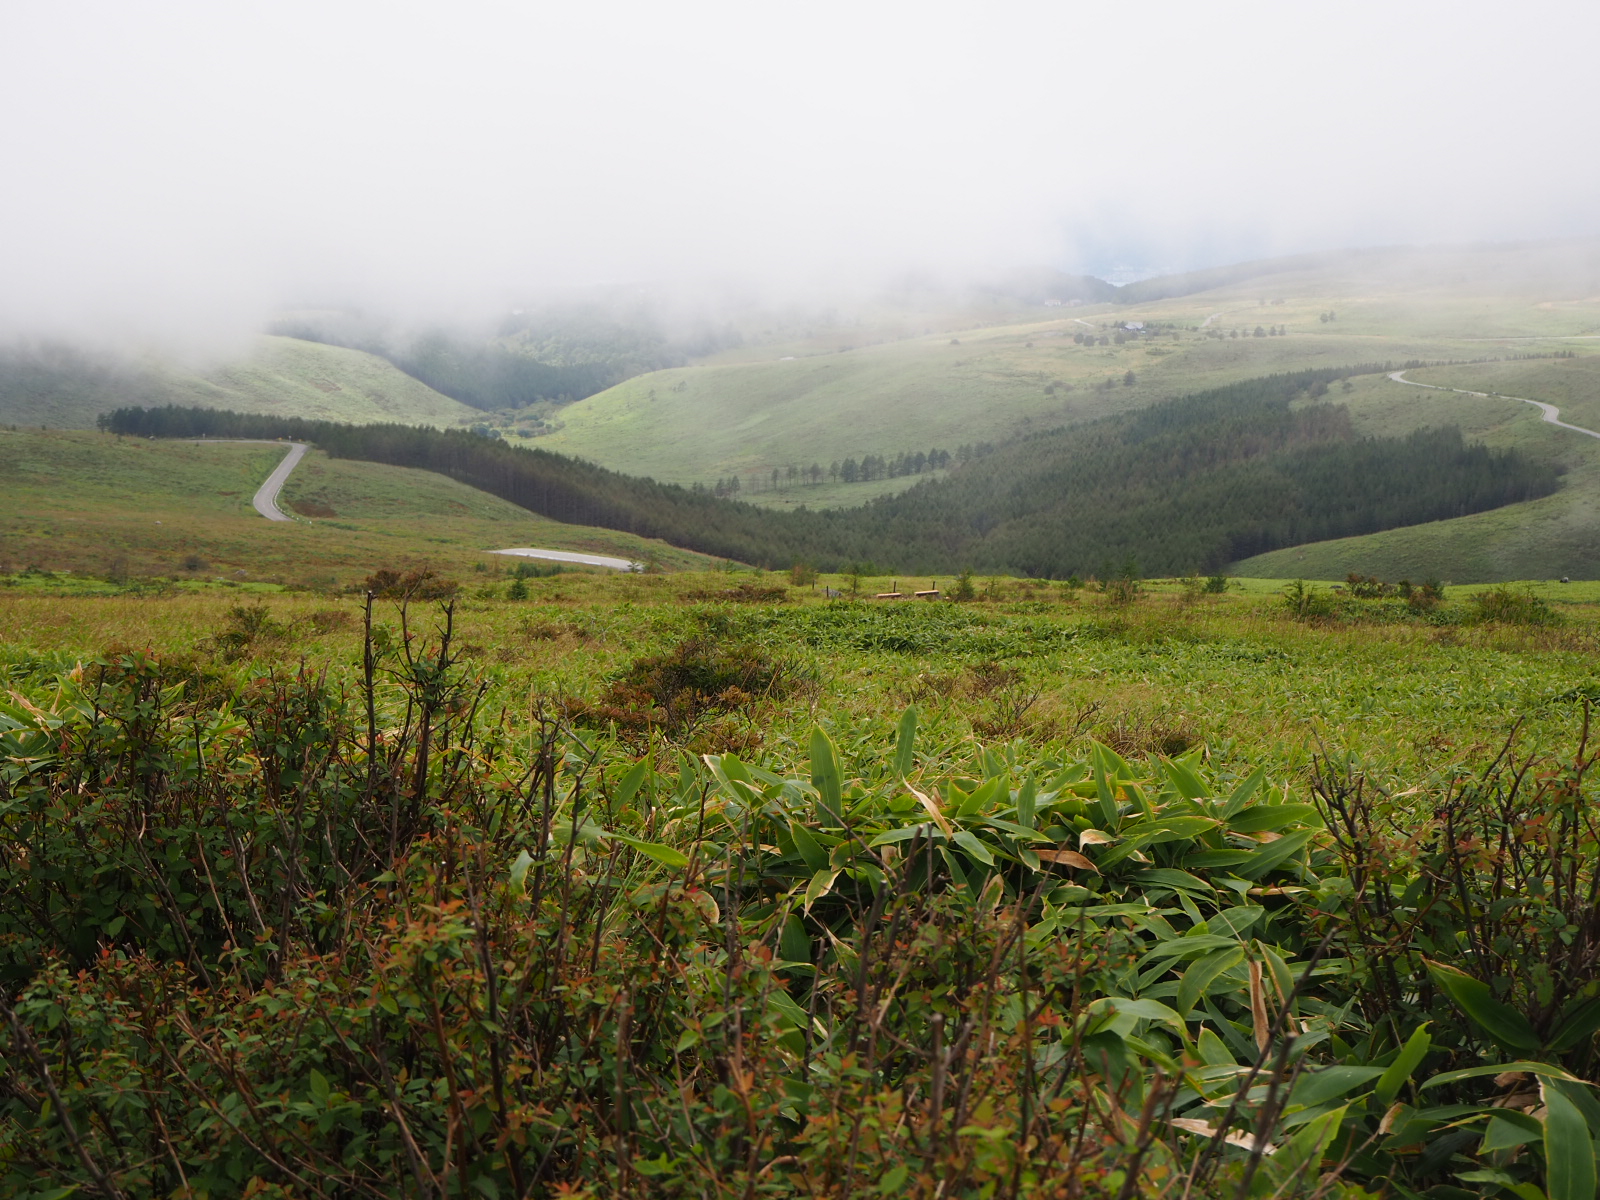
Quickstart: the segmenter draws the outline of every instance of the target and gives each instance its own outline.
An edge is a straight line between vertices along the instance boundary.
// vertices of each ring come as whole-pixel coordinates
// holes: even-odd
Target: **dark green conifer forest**
[[[1373,364],[1269,376],[1186,396],[1138,411],[1018,438],[904,492],[849,510],[773,512],[682,487],[625,475],[542,450],[517,448],[472,433],[393,425],[359,426],[194,408],[122,408],[102,418],[101,427],[116,434],[167,437],[288,438],[313,442],[332,456],[436,471],[552,519],[624,531],[767,568],[807,562],[829,569],[867,560],[895,570],[946,573],[967,568],[1056,579],[1093,573],[1108,562],[1133,562],[1153,576],[1209,569],[1277,548],[1465,515],[1546,495],[1558,487],[1558,469],[1520,454],[1467,443],[1455,428],[1421,430],[1401,439],[1357,436],[1344,406],[1324,400],[1329,382],[1386,368]]]

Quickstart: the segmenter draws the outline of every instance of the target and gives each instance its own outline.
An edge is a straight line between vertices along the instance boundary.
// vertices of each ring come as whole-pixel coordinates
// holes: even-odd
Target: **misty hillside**
[[[93,429],[99,415],[125,405],[200,405],[352,423],[397,422],[447,427],[476,419],[478,412],[433,390],[381,360],[364,352],[266,335],[255,340],[251,353],[244,359],[200,371],[95,353],[61,344],[14,345],[0,350],[0,423],[68,429]]]
[[[1546,496],[1558,486],[1558,467],[1518,453],[1466,443],[1457,429],[1420,430],[1405,437],[1359,437],[1344,407],[1319,401],[1335,382],[1379,367],[1325,369],[1253,380],[1078,427],[1058,428],[998,447],[948,476],[860,508],[776,513],[460,431],[439,432],[388,425],[359,427],[196,409],[122,409],[105,421],[113,432],[161,436],[291,437],[313,441],[330,455],[437,471],[545,516],[657,538],[681,547],[769,567],[809,562],[834,570],[855,561],[920,572],[952,572],[966,567],[1052,578],[1085,575],[1131,561],[1155,575],[1221,567],[1236,559],[1286,546],[1453,517]]]
[[[926,317],[933,331],[902,314],[771,346],[751,344],[685,365],[636,377],[548,416],[535,444],[584,457],[615,469],[693,485],[741,476],[741,497],[776,507],[861,504],[880,491],[914,482],[769,488],[771,474],[831,472],[843,460],[1020,438],[1057,424],[1083,422],[1263,375],[1366,361],[1468,361],[1569,349],[1583,355],[1600,345],[1599,242],[1550,245],[1437,249],[1380,249],[1269,260],[1128,286],[1113,304],[1036,302],[1032,307],[968,307],[964,329]]]

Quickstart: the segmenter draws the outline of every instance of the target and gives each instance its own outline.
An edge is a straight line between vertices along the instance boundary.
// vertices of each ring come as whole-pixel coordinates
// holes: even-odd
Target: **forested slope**
[[[196,409],[122,409],[103,422],[112,432],[162,436],[291,437],[315,442],[331,455],[437,471],[553,519],[619,529],[699,551],[772,567],[806,560],[827,568],[867,560],[899,570],[946,573],[966,567],[1058,578],[1122,567],[1131,559],[1151,575],[1212,568],[1275,548],[1462,515],[1546,495],[1558,486],[1558,469],[1518,454],[1467,444],[1456,429],[1423,430],[1403,438],[1359,438],[1342,406],[1326,403],[1290,406],[1296,398],[1319,397],[1342,376],[1381,369],[1373,365],[1272,376],[1205,392],[1128,414],[1017,439],[944,478],[852,510],[773,512],[466,433],[390,425],[356,426]]]

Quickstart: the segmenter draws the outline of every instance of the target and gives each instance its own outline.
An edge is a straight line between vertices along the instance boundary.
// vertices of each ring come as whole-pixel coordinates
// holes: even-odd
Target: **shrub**
[[[592,705],[575,704],[574,713],[589,722],[614,722],[622,731],[641,736],[656,728],[675,738],[687,735],[707,715],[749,710],[764,697],[780,698],[789,694],[798,681],[796,670],[752,644],[726,641],[713,634],[698,634],[684,640],[665,653],[638,658]]]
[[[441,577],[432,568],[420,567],[401,572],[390,569],[381,569],[368,576],[360,587],[378,599],[413,600],[423,601],[448,599],[458,593],[461,587],[458,582]]]
[[[1504,624],[1535,626],[1558,624],[1560,618],[1545,601],[1534,594],[1530,585],[1517,589],[1505,585],[1474,594],[1471,600],[1471,615],[1476,621]]]
[[[1329,617],[1336,611],[1333,599],[1328,593],[1319,590],[1301,580],[1295,580],[1285,586],[1283,595],[1284,603],[1296,619],[1304,621]]]

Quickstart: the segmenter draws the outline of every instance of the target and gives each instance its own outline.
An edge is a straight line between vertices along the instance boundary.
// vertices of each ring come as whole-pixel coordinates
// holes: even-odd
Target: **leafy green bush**
[[[1478,621],[1504,624],[1536,626],[1558,624],[1560,618],[1544,600],[1535,595],[1530,587],[1516,588],[1503,585],[1474,594],[1471,599],[1471,615]]]

